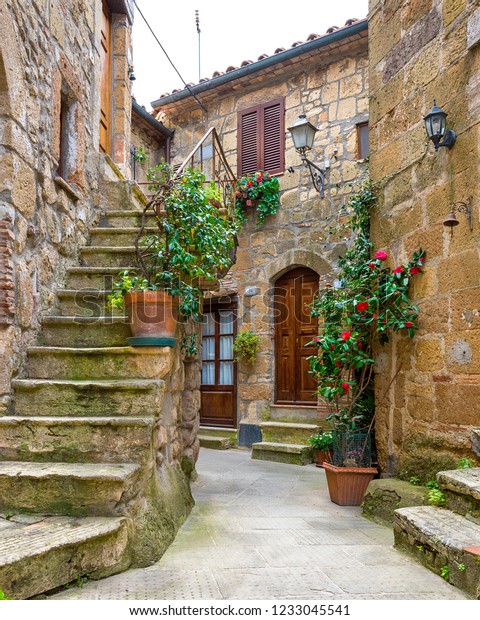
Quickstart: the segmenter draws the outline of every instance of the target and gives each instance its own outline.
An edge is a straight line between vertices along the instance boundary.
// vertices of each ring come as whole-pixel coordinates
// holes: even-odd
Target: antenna
[[[201,33],[200,26],[199,14],[199,10],[195,10],[195,16],[196,28],[198,35],[198,75],[199,73],[198,79],[200,83],[201,75],[201,60],[200,41],[200,37]]]

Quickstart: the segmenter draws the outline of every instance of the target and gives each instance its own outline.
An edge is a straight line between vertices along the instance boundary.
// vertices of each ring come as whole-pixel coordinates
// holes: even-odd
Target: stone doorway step
[[[326,414],[323,408],[308,406],[270,405],[270,420],[260,423],[262,435],[262,441],[252,445],[252,458],[256,459],[300,465],[306,465],[313,462],[313,451],[307,439],[318,432],[321,428],[327,425],[325,420]]]
[[[475,599],[480,599],[480,467],[471,469],[440,472],[436,475],[440,489],[445,495],[445,508],[430,506],[422,506],[399,509],[394,512],[394,530],[396,546],[406,551],[422,564],[434,572],[441,575],[453,585],[461,589]]]
[[[237,429],[232,429],[221,427],[200,426],[199,431],[198,438],[200,442],[200,446],[206,448],[222,450],[238,447],[238,434]]]

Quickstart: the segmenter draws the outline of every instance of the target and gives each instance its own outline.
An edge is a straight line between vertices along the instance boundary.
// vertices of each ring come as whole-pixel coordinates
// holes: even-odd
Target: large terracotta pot
[[[338,467],[324,461],[323,466],[326,473],[328,487],[331,501],[339,505],[346,506],[357,506],[362,503],[366,489],[377,473],[377,468]]]
[[[166,341],[163,346],[172,346],[176,341],[175,336],[177,320],[178,301],[171,296],[165,291],[146,291],[144,292],[131,292],[126,294],[124,300],[126,309],[134,339],[142,339],[147,338],[146,344],[158,344],[162,347],[162,340]],[[140,342],[134,342],[130,344],[143,344]],[[159,339],[159,343],[153,341]]]

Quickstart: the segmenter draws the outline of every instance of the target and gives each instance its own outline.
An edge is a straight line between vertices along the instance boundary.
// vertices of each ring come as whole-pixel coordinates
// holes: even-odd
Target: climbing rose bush
[[[373,351],[376,343],[385,344],[393,332],[404,332],[413,338],[417,327],[416,322],[419,309],[409,301],[408,293],[411,279],[421,273],[426,254],[421,248],[413,254],[409,262],[400,264],[391,269],[386,264],[389,258],[387,251],[377,251],[371,259],[372,245],[369,236],[370,209],[375,205],[375,185],[367,179],[361,186],[358,193],[350,198],[349,204],[353,212],[348,229],[356,236],[353,245],[339,261],[340,272],[338,276],[340,287],[328,289],[319,294],[312,304],[312,315],[319,318],[320,334],[313,340],[318,349],[318,355],[310,357],[311,370],[318,385],[317,392],[330,407],[332,414],[330,418],[338,430],[355,429],[367,426],[371,423],[373,412]]]

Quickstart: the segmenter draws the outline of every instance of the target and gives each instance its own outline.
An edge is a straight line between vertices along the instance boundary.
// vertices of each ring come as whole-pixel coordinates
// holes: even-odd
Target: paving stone
[[[201,600],[224,599],[359,600],[408,598],[422,600],[465,599],[465,595],[392,548],[392,531],[363,519],[359,507],[341,507],[330,503],[323,476],[313,465],[302,468],[264,461],[251,461],[249,452],[202,450],[198,463],[199,479],[193,485],[196,506],[161,561],[148,569],[131,571],[59,595],[54,598],[77,599],[193,599]],[[248,490],[274,485],[281,480],[284,495],[275,497],[247,495]],[[221,486],[227,484],[228,492]],[[238,490],[243,483],[243,493]],[[219,496],[212,488],[219,489]]]

